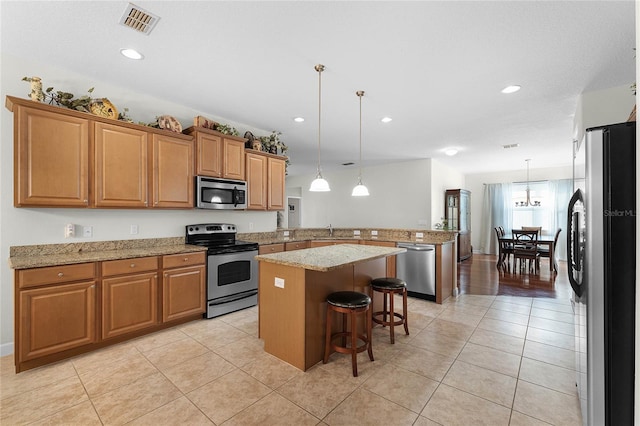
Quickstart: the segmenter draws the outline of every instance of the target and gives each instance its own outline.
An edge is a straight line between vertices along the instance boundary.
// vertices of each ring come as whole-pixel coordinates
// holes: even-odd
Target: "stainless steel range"
[[[256,305],[258,289],[258,264],[254,257],[258,254],[258,244],[236,240],[236,227],[232,224],[209,223],[190,225],[186,226],[186,243],[207,247],[207,310],[205,314],[205,318],[212,318]]]

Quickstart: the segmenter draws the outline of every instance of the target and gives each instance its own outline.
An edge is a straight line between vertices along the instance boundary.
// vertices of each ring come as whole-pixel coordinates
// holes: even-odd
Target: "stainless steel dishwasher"
[[[406,249],[406,252],[397,255],[396,272],[397,278],[402,279],[406,282],[408,295],[429,300],[435,300],[435,245],[415,243],[398,243],[397,247]]]

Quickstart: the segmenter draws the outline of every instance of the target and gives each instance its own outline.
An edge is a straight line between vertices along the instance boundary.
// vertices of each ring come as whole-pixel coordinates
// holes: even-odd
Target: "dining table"
[[[555,233],[551,233],[541,232],[538,236],[538,245],[546,245],[549,250],[549,267],[550,271],[557,271],[557,265],[555,264],[554,245]],[[499,244],[508,243],[513,244],[513,237],[511,233],[507,233],[499,238]],[[498,256],[497,267],[499,268],[503,266],[505,260],[505,256]]]

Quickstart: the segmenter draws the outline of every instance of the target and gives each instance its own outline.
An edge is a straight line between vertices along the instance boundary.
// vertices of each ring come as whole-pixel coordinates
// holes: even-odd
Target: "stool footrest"
[[[372,321],[378,324],[380,324],[384,326],[388,326],[391,325],[391,320],[385,321],[375,317],[383,315],[382,316],[386,315],[391,316],[391,313],[387,311],[377,311],[379,312],[374,312],[372,317]],[[405,319],[403,315],[394,312],[393,315],[399,319],[398,321],[394,321],[393,324],[394,326],[403,325],[405,321]]]

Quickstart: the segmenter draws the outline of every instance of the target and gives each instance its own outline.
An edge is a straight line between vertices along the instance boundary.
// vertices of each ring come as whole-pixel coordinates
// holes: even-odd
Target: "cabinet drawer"
[[[266,254],[277,253],[285,251],[285,245],[284,243],[280,243],[278,244],[271,244],[259,246],[259,254]]]
[[[295,250],[304,249],[308,248],[310,242],[306,241],[300,241],[298,242],[289,242],[285,243],[285,250],[288,251]]]
[[[31,287],[41,285],[62,283],[88,279],[93,279],[95,276],[95,263],[83,263],[81,264],[65,265],[30,269],[18,270],[17,275],[19,288]]]
[[[151,256],[153,257],[134,258],[102,262],[102,276],[110,276],[126,274],[148,271],[153,271],[158,269],[158,256]]]
[[[167,255],[163,256],[163,269],[180,267],[194,265],[204,264],[205,262],[206,252],[198,252],[196,253],[186,253],[171,255]]]

